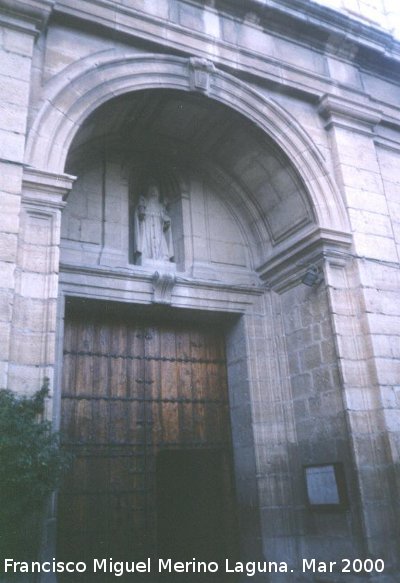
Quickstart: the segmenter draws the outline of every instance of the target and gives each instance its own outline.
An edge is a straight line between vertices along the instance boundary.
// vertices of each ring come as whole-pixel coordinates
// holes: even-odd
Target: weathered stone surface
[[[400,218],[398,42],[383,32],[303,0],[289,8],[288,3],[171,1],[129,0],[110,3],[64,0],[48,21],[54,3],[41,0],[8,3],[1,16],[0,83],[0,384],[29,395],[49,376],[54,399],[48,413],[59,420],[64,318],[77,297],[89,308],[97,301],[145,306],[153,317],[208,323],[211,331],[224,313],[235,479],[240,509],[241,541],[247,559],[288,560],[294,567],[304,555],[327,561],[359,556],[360,551],[387,561],[386,577],[374,576],[372,583],[397,583],[396,503],[400,480],[392,469],[399,463],[400,353]],[[147,264],[137,260],[134,243],[138,203],[150,179],[158,182],[173,242],[174,257]],[[342,463],[350,502],[347,511],[335,514],[317,513],[307,507],[303,466]],[[167,307],[154,306],[154,281],[172,281]],[[271,583],[312,582],[314,574],[270,575]],[[317,267],[318,281],[310,287],[300,283],[309,267]]]

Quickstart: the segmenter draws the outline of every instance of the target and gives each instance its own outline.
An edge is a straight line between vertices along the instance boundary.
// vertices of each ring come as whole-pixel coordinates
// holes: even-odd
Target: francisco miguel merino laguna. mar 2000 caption
[[[222,565],[216,561],[207,562],[194,559],[190,561],[174,561],[169,558],[154,560],[148,558],[144,561],[114,561],[111,557],[109,559],[93,559],[91,566],[94,573],[109,573],[117,577],[121,576],[127,573],[150,573],[154,572],[163,573],[217,573],[223,569],[225,573],[244,573],[248,576],[253,576],[259,573],[286,573],[296,571],[318,573],[331,573],[337,571],[344,573],[383,573],[385,565],[383,560],[361,559],[334,561],[325,562],[314,559],[303,559],[299,569],[290,568],[286,562],[264,561],[236,562],[226,558]],[[69,562],[57,561],[54,557],[51,561],[39,562],[23,562],[8,558],[3,561],[4,573],[85,573],[88,569],[87,563],[83,561],[77,562]]]

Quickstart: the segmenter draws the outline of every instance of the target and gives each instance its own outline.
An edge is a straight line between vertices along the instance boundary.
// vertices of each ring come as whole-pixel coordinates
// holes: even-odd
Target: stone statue
[[[167,211],[167,205],[160,200],[160,192],[158,186],[154,183],[150,183],[146,196],[140,196],[134,214],[134,251],[137,264],[143,264],[143,260],[150,259],[156,261],[172,262],[174,258],[174,254],[171,227],[171,220]]]

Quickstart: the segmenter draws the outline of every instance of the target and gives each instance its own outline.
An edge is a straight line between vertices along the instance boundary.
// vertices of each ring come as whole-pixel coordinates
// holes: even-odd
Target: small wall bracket
[[[153,289],[153,297],[152,302],[158,304],[165,304],[170,305],[172,300],[172,291],[174,286],[176,282],[176,276],[172,273],[161,273],[157,270],[152,277]]]

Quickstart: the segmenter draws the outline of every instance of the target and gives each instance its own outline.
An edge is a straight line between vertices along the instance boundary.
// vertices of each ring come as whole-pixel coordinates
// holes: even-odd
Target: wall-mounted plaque
[[[313,509],[329,510],[330,509],[342,509],[346,507],[348,502],[347,497],[343,465],[339,463],[332,464],[312,465],[304,467],[306,489],[308,505]]]

